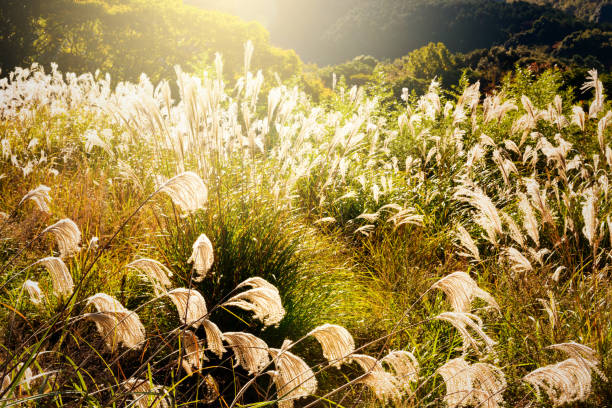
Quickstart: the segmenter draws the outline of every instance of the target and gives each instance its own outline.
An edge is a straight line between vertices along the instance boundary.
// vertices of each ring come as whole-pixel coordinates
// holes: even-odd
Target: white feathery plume
[[[49,194],[50,188],[44,185],[41,185],[30,191],[23,197],[19,203],[20,205],[27,200],[31,200],[35,202],[40,211],[50,214],[49,202],[52,201]]]
[[[134,397],[133,405],[138,408],[170,408],[172,404],[170,396],[167,390],[163,386],[151,384],[148,380],[144,379],[130,378],[122,384],[123,388],[132,393]]]
[[[205,330],[207,342],[208,342],[208,349],[215,354],[220,358],[227,351],[223,345],[223,334],[215,323],[207,319],[203,319],[202,324]]]
[[[584,227],[582,230],[583,233],[588,240],[590,245],[593,246],[594,242],[596,239],[598,222],[597,215],[597,199],[595,191],[593,188],[589,188],[584,192],[585,201],[582,207],[582,214],[584,223]]]
[[[534,386],[538,395],[543,391],[547,394],[555,407],[570,403],[586,400],[591,391],[591,382],[592,380],[590,370],[583,364],[574,358],[570,358],[558,363],[541,367],[524,376],[523,380]]]
[[[524,179],[528,194],[530,195],[532,201],[542,216],[543,223],[548,223],[552,226],[554,226],[554,219],[551,211],[547,204],[545,197],[540,190],[538,182],[535,179],[529,178]]]
[[[504,249],[503,253],[506,258],[511,264],[511,270],[516,273],[524,273],[533,271],[533,267],[530,261],[519,251],[516,248],[510,247]]]
[[[397,213],[388,219],[388,222],[393,222],[396,227],[406,224],[410,224],[419,226],[423,226],[424,215],[418,214],[416,209],[412,207],[404,208],[400,207]]]
[[[184,324],[198,328],[208,313],[206,303],[201,293],[194,289],[178,288],[167,292],[167,294],[175,305],[178,311],[180,321]]]
[[[362,383],[372,389],[375,395],[379,400],[384,401],[394,400],[399,401],[402,395],[402,391],[399,387],[400,384],[393,374],[385,371],[380,361],[371,356],[360,354],[352,354],[351,360],[357,363],[365,372],[367,374],[356,383]]]
[[[600,119],[598,123],[597,130],[598,141],[601,152],[605,155],[606,151],[605,146],[605,140],[604,135],[605,131],[612,122],[612,111],[608,111],[605,116]]]
[[[591,370],[596,372],[604,381],[609,381],[605,375],[597,366],[599,363],[596,351],[589,347],[575,342],[569,342],[567,343],[555,344],[547,347],[562,351],[583,364]]]
[[[277,290],[275,286],[270,283],[266,280],[260,277],[252,277],[247,279],[235,287],[238,289],[245,287],[250,287],[254,289],[257,288],[266,288],[274,290]]]
[[[191,330],[185,330],[181,336],[181,341],[184,351],[181,363],[188,375],[192,374],[194,370],[199,371],[202,367],[202,361],[207,359],[204,353],[204,342],[198,339],[198,338]]]
[[[116,299],[104,293],[99,293],[87,299],[87,304],[93,304],[99,313],[91,313],[83,315],[87,318],[95,322],[98,329],[110,349],[114,351],[120,342],[129,348],[140,348],[145,341],[146,337],[145,329],[136,313],[127,309]]]
[[[499,408],[503,402],[503,397],[502,392],[506,389],[507,385],[504,373],[496,366],[486,363],[475,363],[470,366],[472,381],[472,403],[474,406],[491,408]]]
[[[117,300],[113,297],[107,294],[103,293],[98,293],[86,299],[88,304],[93,304],[99,312],[124,312],[128,310]]]
[[[463,350],[466,354],[469,345],[473,347],[477,354],[482,354],[480,348],[484,347],[486,354],[494,352],[493,347],[497,343],[486,334],[483,330],[483,322],[478,316],[469,313],[451,312],[444,312],[434,318],[436,319],[445,321],[453,325],[459,332],[463,341]],[[477,340],[469,331],[468,328],[472,329],[480,338],[482,341]]]
[[[508,227],[509,231],[509,236],[518,244],[522,247],[526,246],[525,245],[525,239],[522,232],[517,224],[509,215],[504,212],[501,212],[501,216],[503,220]]]
[[[585,113],[581,106],[574,106],[572,109],[571,123],[577,125],[583,132],[585,129],[585,121],[586,123]]]
[[[419,377],[419,369],[420,367],[418,362],[412,353],[404,350],[398,350],[394,351],[390,351],[380,362],[385,363],[391,367],[395,374],[396,379],[398,383],[406,393],[410,391],[410,383],[418,381]]]
[[[487,292],[478,287],[475,281],[465,272],[457,271],[442,278],[432,285],[431,289],[440,289],[445,293],[452,307],[455,312],[468,313],[471,309],[471,303],[474,298],[480,298],[496,309],[500,310],[499,306],[491,295]]]
[[[197,274],[193,279],[196,282],[201,282],[207,275],[214,262],[214,255],[212,243],[205,234],[201,234],[197,239],[193,245],[193,251],[191,256],[187,261],[194,264],[194,268]]]
[[[79,244],[81,240],[81,233],[77,225],[70,219],[66,218],[59,221],[43,230],[43,233],[49,232],[53,234],[56,240],[62,258],[72,255],[80,250]]]
[[[74,283],[71,275],[67,267],[61,258],[55,257],[48,257],[39,260],[34,264],[42,264],[48,271],[51,276],[55,295],[59,297],[65,296],[69,296],[73,293]]]
[[[204,207],[207,201],[208,195],[208,189],[200,177],[196,174],[192,172],[185,172],[170,179],[161,186],[158,191],[166,193],[181,210],[185,212],[191,213]]]
[[[236,360],[235,366],[241,365],[251,376],[267,366],[269,362],[268,347],[266,343],[261,339],[249,333],[241,332],[228,332],[223,334],[223,338],[234,353]]]
[[[474,258],[473,259],[480,263],[481,260],[478,248],[476,244],[471,237],[468,231],[461,225],[457,225],[457,232],[456,236],[459,240],[461,248],[468,252],[462,252],[458,255]]]
[[[147,258],[140,258],[128,264],[127,267],[138,270],[144,273],[151,283],[153,285],[156,295],[158,295],[172,285],[172,284],[168,277],[173,275],[171,272],[166,266],[155,260]]]
[[[604,105],[603,84],[599,79],[597,70],[593,69],[588,72],[589,76],[587,78],[587,83],[586,81],[580,89],[584,92],[594,88],[595,94],[594,99],[589,108],[589,117],[594,118],[604,109]]]
[[[254,312],[254,317],[262,322],[266,327],[272,325],[278,325],[284,316],[285,312],[281,300],[279,292],[275,287],[261,278],[256,281],[250,281],[246,286],[253,284],[262,285],[245,291],[234,296],[222,305],[227,306],[235,306],[245,310]],[[238,288],[245,286],[244,281]],[[267,282],[264,285],[262,281]]]
[[[285,340],[281,349],[270,348],[269,352],[276,367],[277,377],[275,377],[275,382],[278,398],[284,400],[286,399],[291,400],[306,397],[315,393],[317,389],[317,381],[314,373],[310,367],[299,357],[287,350],[291,345],[291,341]]]
[[[497,237],[503,234],[502,222],[497,209],[490,198],[479,188],[474,186],[471,188],[467,186],[459,186],[454,194],[454,198],[461,201],[467,202],[478,210],[479,214],[476,218],[476,222],[487,232],[487,237],[490,242],[495,245],[497,244]]]
[[[530,203],[526,195],[522,193],[519,193],[519,208],[523,214],[523,224],[525,229],[527,233],[537,246],[539,246],[539,225],[534,213],[533,208]]]
[[[350,356],[355,350],[355,345],[354,340],[349,332],[343,326],[328,324],[319,326],[306,335],[308,336],[313,335],[321,345],[323,351],[323,355],[332,366],[339,368],[343,362],[350,360]]]
[[[22,369],[24,363],[20,363],[11,371],[5,375],[0,386],[0,392],[3,392],[8,389],[13,380],[14,376]],[[22,379],[18,385],[17,383],[17,388],[20,389],[22,388],[22,384],[25,384],[28,389],[32,386],[31,382],[34,378],[33,372],[31,368],[27,367],[24,371]],[[10,393],[7,393],[0,402],[4,402],[14,397],[14,394]],[[17,403],[17,406],[21,406],[22,404]]]
[[[28,293],[29,296],[32,303],[37,304],[37,305],[41,303],[44,297],[43,293],[39,286],[38,282],[33,281],[28,279],[24,282],[23,287]]]
[[[446,393],[444,399],[449,408],[458,407],[462,405],[466,405],[469,401],[469,396],[472,391],[472,371],[469,364],[462,358],[457,358],[450,360],[436,370],[436,372],[443,377],[446,389]]]

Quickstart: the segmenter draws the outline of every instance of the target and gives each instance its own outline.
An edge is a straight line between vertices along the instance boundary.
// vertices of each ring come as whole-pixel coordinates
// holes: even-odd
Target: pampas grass
[[[80,251],[81,233],[77,225],[71,219],[63,219],[46,228],[42,233],[46,233],[48,232],[54,235],[62,258],[71,256]]]
[[[344,327],[337,325],[325,324],[314,329],[314,330],[307,334],[307,336],[314,336],[320,344],[322,348],[324,356],[331,365],[339,368],[343,362],[350,361],[349,357],[355,350],[355,344],[352,336]]]

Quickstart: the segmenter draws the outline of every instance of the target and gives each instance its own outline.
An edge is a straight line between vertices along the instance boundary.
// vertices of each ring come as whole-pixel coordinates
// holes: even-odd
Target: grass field
[[[612,290],[609,282],[612,263],[612,110],[596,71],[591,71],[584,88],[584,101],[575,101],[552,69],[537,77],[520,69],[491,94],[481,93],[478,84],[461,84],[456,95],[441,91],[434,81],[425,95],[394,101],[383,90],[337,87],[331,97],[317,105],[296,87],[276,86],[250,65],[250,50],[247,46],[243,76],[234,83],[223,82],[223,60],[199,77],[177,70],[177,82],[153,84],[143,75],[139,83],[112,84],[109,77],[46,72],[38,66],[17,70],[0,81],[0,317],[1,406],[182,407],[290,407],[559,406],[604,407],[612,403]]]

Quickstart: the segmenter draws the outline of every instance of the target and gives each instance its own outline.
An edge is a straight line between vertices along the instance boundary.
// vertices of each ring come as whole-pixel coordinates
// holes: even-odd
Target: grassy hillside
[[[443,94],[435,81],[423,94],[392,99],[385,87],[346,88],[340,80],[334,92],[317,104],[297,87],[267,85],[273,78],[257,73],[248,45],[244,65],[230,67],[217,57],[215,68],[198,77],[177,69],[177,90],[141,75],[140,81],[113,87],[108,79],[43,71],[39,66],[19,69],[0,80],[0,238],[0,370],[3,378],[0,403],[26,406],[157,407],[182,406],[324,406],[403,407],[484,405],[489,407],[570,406],[599,407],[611,404],[612,348],[611,246],[612,107],[597,71],[588,73],[583,102],[563,88],[561,72],[551,69],[536,77],[531,70],[518,69],[492,93],[482,94],[479,84],[459,83],[456,95]],[[221,68],[246,73],[235,82],[224,82]]]

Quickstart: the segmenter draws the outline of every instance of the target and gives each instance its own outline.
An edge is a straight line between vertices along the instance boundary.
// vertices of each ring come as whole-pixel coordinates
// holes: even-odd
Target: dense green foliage
[[[225,72],[231,79],[240,73],[233,69],[242,65],[243,45],[249,38],[258,49],[253,62],[268,72],[277,72],[284,80],[299,73],[301,63],[293,51],[282,50],[270,45],[268,32],[257,22],[248,23],[227,14],[184,6],[180,0],[67,0],[19,1],[7,0],[0,5],[0,69],[7,72],[17,66],[28,65],[34,61],[46,65],[57,63],[67,71],[78,73],[100,71],[111,73],[114,80],[136,80],[143,71],[156,80],[171,77],[177,63],[191,71],[200,70],[213,62],[215,52],[223,52],[227,66]]]

